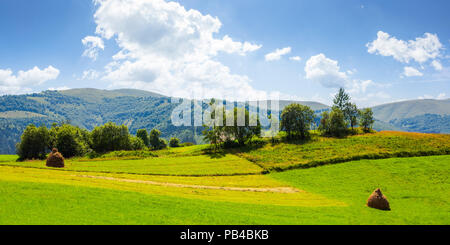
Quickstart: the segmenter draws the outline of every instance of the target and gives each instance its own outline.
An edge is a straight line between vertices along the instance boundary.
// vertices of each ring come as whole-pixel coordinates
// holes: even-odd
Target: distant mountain
[[[172,125],[170,119],[172,111],[178,104],[172,103],[169,97],[159,94],[146,91],[129,89],[113,90],[85,89],[73,89],[61,91],[47,91],[33,94],[0,96],[0,154],[15,154],[15,144],[20,140],[20,136],[27,125],[31,123],[38,125],[44,124],[49,127],[54,123],[69,122],[74,125],[91,130],[96,126],[101,125],[109,121],[127,125],[133,135],[140,128],[152,129],[157,128],[161,130],[163,138],[178,137],[184,142],[203,142],[201,135],[202,127],[176,127]],[[445,133],[450,133],[450,100],[415,100],[377,106],[373,108],[376,120],[374,127],[377,130],[392,130]],[[297,103],[309,106],[318,114],[325,110],[330,110],[329,106],[317,102],[305,101],[295,101],[281,100],[279,110],[292,103]],[[267,106],[270,108],[270,101]]]
[[[450,115],[450,99],[444,100],[437,100],[428,99],[424,100],[414,100],[385,104],[373,107],[374,116],[379,120],[386,122],[390,122],[391,120],[400,119],[411,118],[417,116],[428,114],[445,115]]]
[[[85,88],[81,89],[71,89],[67,90],[59,91],[58,92],[64,95],[80,98],[89,102],[101,102],[103,99],[108,98],[110,99],[120,97],[151,97],[160,98],[164,97],[163,95],[147,91],[132,89],[105,90],[96,89],[90,88]]]
[[[450,133],[450,99],[444,100],[438,100],[426,99],[424,100],[414,100],[385,104],[373,107],[374,117],[379,121],[375,123],[374,128],[377,130],[389,130],[389,129],[413,132],[436,133]]]

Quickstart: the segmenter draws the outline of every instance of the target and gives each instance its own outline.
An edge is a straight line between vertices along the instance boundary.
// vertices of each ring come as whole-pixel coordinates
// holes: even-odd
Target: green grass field
[[[292,144],[267,145],[261,148],[242,151],[232,151],[222,154],[207,155],[204,151],[207,146],[196,146],[164,150],[146,154],[129,152],[113,153],[94,159],[80,158],[67,160],[65,170],[47,168],[44,161],[16,162],[17,156],[0,156],[0,224],[255,224],[450,224],[450,155],[410,157],[379,159],[363,159],[316,167],[310,162],[323,160],[353,158],[348,148],[354,147],[353,152],[362,158],[391,151],[430,154],[446,153],[448,149],[447,135],[408,134],[390,132],[370,135],[349,137],[345,139],[318,139],[302,144]],[[365,202],[372,191],[379,186],[390,202],[392,211],[382,211],[366,207]],[[282,165],[286,171],[261,174],[263,170],[273,169]],[[288,169],[300,163],[310,168]]]

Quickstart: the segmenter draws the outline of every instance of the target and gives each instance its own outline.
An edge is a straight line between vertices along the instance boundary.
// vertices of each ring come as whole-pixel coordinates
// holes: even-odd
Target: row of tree
[[[90,152],[102,153],[121,150],[141,150],[148,147],[152,149],[162,149],[167,147],[167,143],[164,139],[160,138],[161,134],[160,130],[154,129],[148,134],[145,129],[138,130],[137,136],[130,135],[127,126],[109,122],[101,126],[95,127],[91,132],[69,124],[53,124],[50,129],[44,126],[37,127],[32,124],[28,125],[21,136],[21,142],[16,145],[17,153],[21,159],[44,159],[51,148],[56,148],[66,157],[83,156]],[[170,139],[170,147],[176,147],[180,146],[180,141],[176,138]]]
[[[350,101],[350,97],[342,87],[334,98],[334,104],[330,112],[326,111],[322,113],[320,123],[318,129],[323,136],[341,137],[355,132],[355,127],[360,126],[364,132],[371,132],[374,121],[373,112],[369,107],[362,110],[358,109],[356,105]],[[212,144],[216,149],[221,146],[231,145],[235,142],[241,146],[245,144],[254,137],[260,137],[261,129],[258,118],[252,118],[257,121],[257,126],[250,126],[249,121],[253,119],[249,116],[249,112],[244,108],[235,108],[233,112],[224,112],[224,117],[215,119],[223,120],[222,126],[213,125],[205,127],[203,134],[206,140]],[[287,140],[307,139],[310,135],[310,129],[316,118],[315,112],[310,107],[294,103],[285,107],[281,113],[280,118],[280,130],[286,132]],[[243,113],[239,110],[244,110],[246,122],[245,126],[238,126],[236,120],[238,113]],[[227,115],[234,112],[234,124],[230,125],[225,124]],[[212,119],[216,117],[214,114],[215,108],[213,107]],[[214,106],[214,99],[209,105]]]

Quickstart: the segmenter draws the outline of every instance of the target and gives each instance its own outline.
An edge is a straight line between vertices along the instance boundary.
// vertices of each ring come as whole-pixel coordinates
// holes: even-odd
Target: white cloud
[[[96,60],[98,56],[98,54],[100,50],[104,50],[104,44],[103,40],[99,37],[95,36],[86,36],[83,40],[82,38],[82,43],[85,47],[85,49],[82,55],[90,58],[94,60]]]
[[[436,96],[428,95],[426,94],[422,96],[419,96],[418,99],[432,99],[441,100],[445,100],[447,97],[445,93],[441,93]]]
[[[59,91],[68,90],[72,88],[65,86],[61,86],[63,87],[58,87],[56,88],[52,87],[48,88],[48,90]]]
[[[406,77],[422,76],[423,76],[423,73],[422,73],[416,69],[412,67],[407,66],[403,68],[405,69],[404,70],[403,75],[408,76]]]
[[[348,78],[345,72],[341,72],[337,61],[327,58],[323,53],[310,57],[307,61],[304,69],[306,74],[306,78],[321,83],[324,87],[333,88],[337,88],[343,86]]]
[[[441,63],[437,60],[433,60],[431,64],[435,70],[440,71],[444,68],[443,67]]]
[[[0,69],[0,94],[17,94],[29,92],[32,90],[26,86],[41,85],[47,81],[56,79],[59,75],[60,71],[52,66],[48,66],[48,67],[42,70],[35,66],[35,67],[27,71],[20,70],[15,76],[10,68],[5,70]]]
[[[88,70],[83,71],[83,76],[82,74],[81,80],[94,80],[99,78],[100,77],[100,73],[99,72],[95,70],[90,69]]]
[[[343,87],[354,97],[356,102],[368,105],[372,103],[370,102],[376,101],[376,96],[379,95],[385,97],[389,95],[381,91],[374,91],[373,89],[389,87],[389,85],[380,84],[376,83],[371,80],[365,80],[355,79],[350,76],[356,72],[356,69],[350,70],[346,72],[342,72],[338,64],[338,61],[327,58],[323,53],[310,57],[307,61],[305,67],[306,78],[319,83],[323,86],[329,88],[338,88]],[[369,87],[373,87],[371,91],[368,90]]]
[[[301,59],[302,58],[298,56],[295,56],[288,58],[293,61],[300,61]]]
[[[263,46],[247,42],[239,42],[226,35],[221,38],[216,38],[220,30],[222,24],[218,18],[203,14],[193,9],[187,10],[179,3],[160,0],[145,1],[133,0],[98,0],[94,18],[97,25],[96,33],[104,39],[114,39],[121,50],[113,56],[113,60],[105,68],[105,74],[102,79],[111,82],[110,87],[128,87],[149,90],[162,93],[171,96],[190,97],[245,98],[249,96],[258,96],[266,93],[254,89],[250,86],[251,81],[247,76],[232,74],[229,68],[215,59],[219,53],[245,55],[261,48]]]
[[[265,60],[268,61],[273,61],[280,60],[282,56],[290,53],[291,51],[291,47],[284,47],[286,48],[278,49],[277,49],[274,51],[265,55]]]
[[[410,60],[414,60],[417,62],[421,63],[425,62],[430,59],[434,59],[440,55],[440,52],[443,47],[439,40],[438,36],[435,34],[425,33],[423,37],[418,37],[414,40],[404,41],[390,36],[389,34],[382,31],[377,32],[377,39],[367,44],[368,52],[372,54],[376,54],[384,56],[391,56],[398,61],[405,63],[409,63]]]

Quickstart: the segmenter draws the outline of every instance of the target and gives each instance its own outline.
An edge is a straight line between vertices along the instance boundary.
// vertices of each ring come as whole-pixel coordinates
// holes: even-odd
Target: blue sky
[[[359,0],[331,1],[191,0],[180,0],[175,4],[160,0],[103,0],[96,3],[90,0],[44,0],[40,1],[8,0],[0,1],[0,94],[16,94],[46,90],[88,87],[107,89],[124,88],[146,89],[173,96],[194,97],[229,97],[239,99],[275,95],[283,99],[313,100],[331,104],[331,97],[339,87],[345,87],[359,106],[366,106],[401,100],[422,98],[445,99],[450,96],[450,38],[449,17],[450,1],[363,1]],[[277,50],[285,50],[285,55],[270,54]]]

